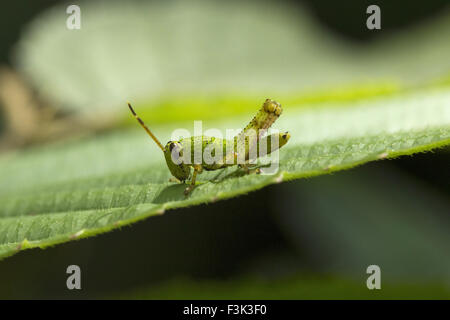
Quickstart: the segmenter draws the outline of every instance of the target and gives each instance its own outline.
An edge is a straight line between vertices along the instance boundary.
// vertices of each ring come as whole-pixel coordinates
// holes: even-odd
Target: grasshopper
[[[267,142],[265,154],[269,154],[285,145],[290,138],[289,132],[280,133],[276,133],[263,138],[264,133],[278,118],[282,112],[282,106],[277,102],[270,99],[266,99],[262,107],[243,130],[231,140],[205,136],[195,136],[181,139],[177,141],[169,141],[164,147],[161,143],[141,119],[135,112],[130,103],[127,104],[131,112],[140,124],[163,152],[168,168],[177,181],[183,183],[191,177],[191,182],[187,187],[184,192],[186,196],[194,189],[197,176],[204,170],[210,171],[236,165],[244,169],[246,173],[250,173],[250,159],[251,151],[260,148],[261,139],[267,138]],[[184,150],[193,150],[200,147],[203,155],[203,153],[207,147],[211,149],[218,150],[213,148],[223,148],[223,156],[220,160],[212,162],[205,162],[202,157],[201,162],[195,163],[193,152],[191,152],[190,159],[192,161],[177,163],[180,161],[174,161],[174,155],[182,156]],[[238,163],[238,159],[239,155],[246,160],[242,163]],[[278,139],[278,143],[272,144],[273,139]],[[191,176],[191,166],[194,170]],[[226,147],[232,145],[232,149]],[[260,172],[257,168],[255,172]]]

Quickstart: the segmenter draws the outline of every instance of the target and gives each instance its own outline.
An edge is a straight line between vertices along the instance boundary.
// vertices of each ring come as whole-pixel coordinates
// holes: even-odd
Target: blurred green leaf
[[[131,292],[118,294],[109,298],[122,299],[192,299],[196,300],[221,299],[227,300],[234,299],[270,299],[348,299],[446,299],[450,298],[450,292],[443,284],[433,283],[424,284],[422,283],[384,282],[382,290],[368,290],[365,284],[365,279],[357,279],[337,277],[326,275],[317,275],[307,276],[303,275],[272,279],[263,279],[251,277],[226,281],[203,280],[199,281],[181,278],[165,282],[159,285],[147,288],[137,289]]]
[[[273,1],[251,2],[198,1],[166,1],[158,3],[137,1],[117,2],[80,2],[82,21],[81,30],[70,31],[65,26],[65,6],[58,6],[41,14],[27,27],[17,47],[15,58],[16,66],[38,92],[58,108],[87,114],[101,110],[108,112],[120,111],[123,103],[128,99],[143,101],[159,101],[175,95],[184,96],[191,94],[195,97],[202,94],[225,95],[235,94],[256,97],[263,95],[278,96],[294,91],[303,93],[348,84],[394,83],[400,87],[426,83],[440,77],[448,77],[450,73],[450,43],[444,40],[450,37],[450,13],[446,10],[427,23],[420,24],[404,33],[397,33],[365,46],[358,46],[343,41],[320,27],[307,10]]]
[[[430,150],[450,143],[450,90],[428,90],[422,92],[403,94],[365,101],[337,104],[326,103],[309,109],[286,106],[283,114],[275,126],[281,130],[290,130],[292,137],[287,146],[280,150],[280,171],[274,175],[246,175],[235,167],[204,173],[199,177],[199,184],[188,198],[183,195],[184,185],[168,182],[170,175],[160,150],[136,124],[136,129],[117,131],[94,137],[62,142],[2,155],[0,159],[0,257],[9,256],[23,249],[46,246],[86,237],[111,230],[156,214],[161,214],[166,210],[215,201],[241,195],[274,183],[346,169],[370,161]],[[202,130],[211,129],[242,128],[250,118],[237,116],[209,122]],[[192,132],[192,123],[185,122],[152,128],[162,141],[168,141],[173,129],[183,127]]]
[[[169,122],[201,119],[206,120],[216,119],[254,112],[255,108],[255,103],[260,97],[254,94],[244,94],[229,93],[220,95],[202,94],[194,94],[179,96],[169,96],[154,100],[145,101],[142,105],[143,109],[139,114],[145,118],[152,119],[152,123],[165,123]],[[299,108],[301,107],[308,108],[328,102],[338,106],[337,102],[355,102],[359,100],[375,99],[383,96],[387,96],[409,91],[400,87],[394,83],[382,82],[383,83],[358,84],[335,87],[323,88],[301,93],[302,94],[281,93],[275,96],[286,105],[294,105]],[[125,123],[135,125],[135,119],[129,117],[128,110],[123,110],[126,114]]]

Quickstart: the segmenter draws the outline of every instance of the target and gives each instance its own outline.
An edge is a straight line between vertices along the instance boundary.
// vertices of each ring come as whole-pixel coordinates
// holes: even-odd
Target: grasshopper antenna
[[[128,101],[128,106],[130,110],[133,115],[150,136],[160,148],[164,153],[165,151],[165,149],[158,139],[156,137],[145,124],[137,115],[133,109],[130,103]]]

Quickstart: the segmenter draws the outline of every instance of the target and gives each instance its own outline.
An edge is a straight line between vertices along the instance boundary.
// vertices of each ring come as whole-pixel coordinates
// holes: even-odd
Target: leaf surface
[[[401,94],[356,102],[328,103],[317,105],[313,108],[297,107],[293,105],[284,106],[283,114],[274,126],[281,131],[291,131],[291,141],[279,151],[279,171],[273,175],[246,175],[236,167],[200,174],[198,185],[188,198],[183,193],[185,186],[169,181],[170,175],[161,152],[138,125],[133,129],[119,130],[92,137],[57,143],[2,155],[0,159],[0,257],[5,257],[27,248],[44,247],[101,233],[173,209],[215,201],[241,195],[269,185],[287,180],[324,174],[353,167],[371,161],[430,150],[450,144],[450,91],[446,89],[434,89],[415,93]],[[221,130],[242,128],[252,115],[203,122],[203,129],[216,128]],[[153,131],[164,142],[171,139],[171,132],[177,128],[185,128],[193,133],[193,122],[186,122],[154,127]],[[259,106],[261,102],[255,103],[255,113]]]

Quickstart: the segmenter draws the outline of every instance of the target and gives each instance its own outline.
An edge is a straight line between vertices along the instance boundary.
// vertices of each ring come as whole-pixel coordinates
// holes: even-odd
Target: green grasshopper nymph
[[[252,165],[249,162],[254,146],[258,151],[264,134],[282,113],[282,106],[277,102],[270,99],[266,99],[262,107],[255,116],[243,130],[231,140],[205,136],[195,136],[181,139],[177,141],[169,141],[164,147],[161,143],[134,111],[130,103],[128,105],[131,112],[137,120],[164,153],[167,165],[172,175],[179,181],[183,183],[190,178],[192,183],[185,189],[185,195],[189,194],[195,186],[197,175],[201,173],[204,169],[208,171],[215,170],[236,165],[243,168],[248,173],[250,173],[249,167]],[[223,151],[221,158],[216,161],[205,161],[202,156],[201,162],[195,162],[193,152],[187,156],[190,161],[174,161],[174,153],[183,157],[183,151],[188,150],[193,150],[201,147],[202,155],[206,148]],[[285,145],[290,138],[289,132],[271,134],[267,139],[267,143],[264,154],[259,156],[269,154]],[[191,166],[194,170],[191,178]],[[244,159],[244,162],[239,162],[238,159]],[[279,143],[271,143],[272,140]],[[227,149],[227,146],[233,145]]]

